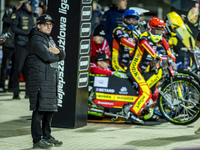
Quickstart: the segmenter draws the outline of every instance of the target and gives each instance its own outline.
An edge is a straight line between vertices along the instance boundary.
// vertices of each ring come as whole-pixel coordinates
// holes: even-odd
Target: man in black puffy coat
[[[50,35],[52,28],[54,24],[54,20],[48,14],[43,14],[38,18],[37,23],[37,27],[32,29],[29,34],[29,38],[28,47],[29,53],[27,57],[27,62],[26,62],[28,70],[28,76],[29,90],[30,110],[33,110],[31,128],[31,132],[33,140],[33,148],[49,148],[53,146],[58,146],[62,145],[62,142],[57,140],[51,136],[51,123],[53,115],[58,109],[57,91],[58,77],[58,61],[65,59],[65,52],[62,50],[56,47],[55,43]],[[41,120],[42,122],[42,128],[41,125]]]

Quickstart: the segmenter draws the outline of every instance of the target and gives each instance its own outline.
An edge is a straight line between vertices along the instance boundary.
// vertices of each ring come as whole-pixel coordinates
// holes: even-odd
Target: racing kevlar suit
[[[147,67],[151,64],[149,63],[154,59],[152,58],[157,58],[158,56],[156,53],[157,45],[160,44],[166,49],[168,56],[171,56],[173,60],[173,55],[172,55],[168,44],[164,37],[163,36],[159,43],[153,43],[148,32],[144,32],[144,33],[140,35],[140,37],[138,41],[138,45],[136,49],[135,51],[134,49],[132,56],[133,58],[126,72],[130,79],[133,83],[137,83],[136,86],[139,90],[139,95],[135,102],[134,103],[131,108],[131,111],[138,115],[142,112],[143,109],[146,105],[152,96],[151,90],[150,89],[145,80],[143,76],[146,71]]]
[[[137,38],[136,33],[135,35],[133,31],[131,31],[124,27],[117,27],[113,32],[113,39],[112,56],[112,68],[115,70],[120,70],[125,72],[126,69],[132,59],[131,56],[131,54],[137,46],[136,44]]]

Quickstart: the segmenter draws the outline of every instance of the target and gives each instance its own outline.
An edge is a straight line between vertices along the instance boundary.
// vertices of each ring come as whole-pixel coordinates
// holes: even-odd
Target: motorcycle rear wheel
[[[174,124],[179,125],[187,125],[192,123],[196,121],[200,116],[200,87],[193,81],[185,77],[175,77],[173,81],[173,85],[171,86],[170,82],[165,82],[162,87],[161,90],[163,94],[161,95],[160,93],[158,100],[158,105],[163,117],[168,121]]]

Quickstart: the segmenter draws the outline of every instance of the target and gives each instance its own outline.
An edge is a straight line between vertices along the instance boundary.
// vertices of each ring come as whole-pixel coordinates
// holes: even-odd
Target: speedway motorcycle
[[[174,124],[182,125],[186,125],[192,123],[197,120],[200,116],[200,88],[198,82],[191,76],[187,75],[183,73],[176,73],[173,68],[173,63],[171,59],[167,57],[163,56],[161,60],[154,60],[154,64],[152,69],[154,71],[151,77],[143,75],[152,91],[152,99],[148,102],[146,106],[141,113],[140,118],[150,118],[152,115],[152,110],[156,103],[157,107],[158,105],[159,110],[164,118],[168,121]],[[98,116],[99,117],[110,116],[112,121],[122,118],[128,119],[128,112],[130,108],[138,96],[138,91],[134,88],[132,84],[128,79],[125,73],[118,72],[113,76],[94,76],[93,84],[92,89],[90,93],[88,104],[88,115]]]
[[[190,57],[184,58],[184,61],[178,62],[175,63],[177,64],[173,64],[174,68],[176,68],[177,71],[175,73],[176,76],[184,76],[190,80],[192,80],[198,85],[200,85],[200,56],[200,52],[196,50],[190,50]],[[157,116],[163,117],[162,114],[159,109],[157,105],[154,109],[154,114],[159,115]],[[166,54],[165,50],[162,49],[157,51],[160,54]],[[188,51],[188,49],[184,49],[187,51]]]

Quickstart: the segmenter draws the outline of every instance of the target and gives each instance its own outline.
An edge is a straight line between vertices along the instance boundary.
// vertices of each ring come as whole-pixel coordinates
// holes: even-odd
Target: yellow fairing
[[[147,81],[147,84],[150,88],[156,84],[162,77],[162,69],[160,68],[157,74],[152,75]]]
[[[96,99],[102,100],[113,101],[117,101],[128,102],[133,103],[137,98],[137,96],[132,96],[122,95],[110,94],[100,93],[96,93]]]

